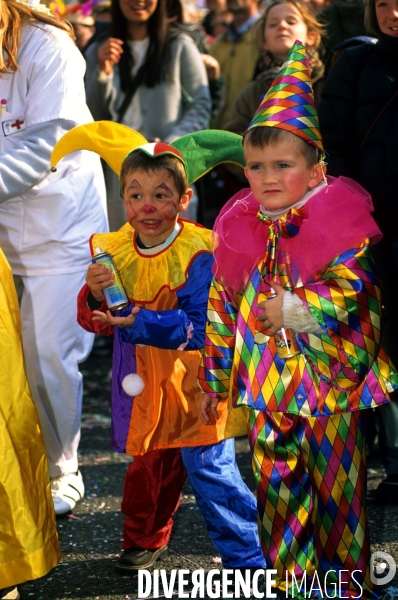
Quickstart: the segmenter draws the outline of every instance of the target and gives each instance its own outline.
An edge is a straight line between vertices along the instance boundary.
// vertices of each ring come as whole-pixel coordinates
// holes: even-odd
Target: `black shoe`
[[[157,549],[151,550],[132,548],[125,550],[116,562],[116,569],[123,572],[149,568],[153,566],[155,562],[168,556],[168,549],[167,545]]]
[[[376,490],[375,498],[378,502],[386,504],[388,503],[393,504],[398,504],[398,474],[391,474],[385,479],[381,482]]]

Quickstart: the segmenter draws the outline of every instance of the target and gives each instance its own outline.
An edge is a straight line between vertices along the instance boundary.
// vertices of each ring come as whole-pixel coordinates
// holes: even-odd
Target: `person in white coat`
[[[101,166],[98,157],[88,152],[74,152],[55,173],[50,171],[50,156],[55,143],[65,132],[78,125],[93,121],[86,104],[83,80],[86,63],[76,46],[71,26],[56,19],[36,0],[26,2],[3,0],[0,4],[0,36],[2,51],[0,55],[0,244],[12,268],[20,304],[24,353],[29,384],[39,415],[47,452],[55,510],[58,515],[69,512],[84,494],[84,484],[78,467],[77,450],[79,441],[82,397],[82,378],[77,365],[89,355],[94,337],[80,328],[76,320],[76,298],[84,280],[90,258],[87,238],[94,231],[107,231],[105,188]]]

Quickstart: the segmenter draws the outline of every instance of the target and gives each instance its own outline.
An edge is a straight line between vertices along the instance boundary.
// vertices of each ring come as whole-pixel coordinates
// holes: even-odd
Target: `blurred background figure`
[[[369,31],[365,25],[364,21],[365,7],[363,0],[333,0],[332,4],[322,9],[318,14],[318,20],[324,25],[325,31],[322,39],[324,50],[325,61],[328,55],[333,48],[348,39],[357,36],[369,35]]]
[[[94,20],[94,33],[84,48],[83,55],[87,51],[88,47],[99,39],[106,39],[106,37],[109,33],[111,25],[111,9],[110,11],[111,4],[110,0],[98,1],[100,2],[95,2],[92,6],[92,16]]]
[[[0,4],[0,38],[3,51],[0,65],[0,244],[12,268],[20,304],[23,342],[28,380],[39,416],[47,452],[55,512],[59,515],[68,513],[84,495],[84,484],[78,466],[77,448],[79,443],[83,384],[78,365],[90,354],[94,336],[80,328],[76,319],[76,297],[83,284],[90,256],[87,240],[92,231],[107,231],[104,179],[100,162],[94,154],[78,152],[64,160],[56,172],[50,172],[50,157],[53,148],[60,137],[75,126],[92,121],[85,99],[84,82],[85,61],[75,44],[71,25],[52,16],[44,5],[12,0],[3,0]]]
[[[310,9],[314,15],[316,15],[322,10],[328,6],[332,5],[332,0],[305,0],[309,6]]]
[[[233,19],[233,13],[227,9],[227,5],[226,0],[206,0],[206,6],[208,11],[201,24],[207,35],[214,39],[224,33]]]
[[[316,100],[320,98],[324,67],[320,59],[318,51],[321,41],[322,28],[311,11],[308,4],[300,0],[275,0],[269,4],[262,15],[254,25],[252,30],[253,38],[252,44],[258,58],[253,69],[254,77],[237,96],[231,108],[230,117],[222,126],[227,130],[242,135],[246,130],[263,97],[266,93],[296,40],[302,41],[306,46],[308,54],[313,86]],[[248,184],[242,169],[235,165],[219,166],[199,184],[206,187],[207,193],[203,192],[204,202],[205,224],[211,227],[219,211],[228,198]]]
[[[206,70],[208,81],[212,105],[211,110],[211,117],[215,117],[221,109],[224,100],[225,90],[225,80],[221,73],[219,62],[209,53],[209,38],[204,32],[201,26],[198,13],[193,10],[192,4],[189,5],[190,9],[186,10],[187,4],[179,0],[166,0],[166,9],[168,21],[171,29],[175,29],[177,31],[184,32],[192,37],[199,51]]]
[[[76,39],[76,46],[83,52],[87,44],[95,32],[95,21],[92,12],[92,2],[81,4],[75,2],[66,5],[66,8],[64,18],[69,21],[72,25]]]
[[[396,287],[398,279],[398,205],[397,201],[398,173],[397,167],[398,155],[398,0],[366,0],[366,30],[374,34],[378,39],[377,43],[364,43],[346,50],[340,54],[326,79],[319,108],[320,125],[327,154],[328,174],[335,176],[346,175],[356,180],[371,194],[375,209],[374,216],[383,234],[383,240],[371,249],[383,284],[383,302],[385,314],[384,334],[381,342],[394,363],[398,367],[398,314],[396,308]],[[377,495],[380,500],[398,502],[398,402],[397,391],[391,395],[392,402],[380,408],[378,412],[380,420],[379,439],[380,456],[385,466],[387,477],[379,486]]]
[[[200,52],[191,36],[173,27],[168,19],[166,0],[139,0],[133,5],[127,0],[112,0],[112,18],[110,34],[106,40],[98,40],[89,46],[86,53],[87,66],[86,79],[87,102],[96,120],[115,120],[141,133],[148,140],[169,142],[185,134],[208,127],[211,111],[211,102],[207,74]],[[105,173],[107,186],[109,222],[111,230],[118,230],[126,221],[123,204],[119,195],[118,177],[107,167]],[[196,212],[187,216],[195,220]]]
[[[93,10],[92,14],[94,18],[96,24],[99,23],[111,23],[111,4],[110,0],[103,0],[105,1],[100,0],[100,1],[94,3]]]
[[[214,42],[210,48],[210,52],[219,65],[221,75],[225,81],[225,92],[218,109],[211,119],[211,127],[215,129],[224,129],[226,124],[231,117],[232,108],[238,95],[252,79],[259,53],[254,41],[252,30],[254,25],[260,17],[258,9],[258,0],[227,0],[227,11],[233,15],[232,21],[228,24],[224,32]],[[225,165],[220,165],[203,177],[198,183],[199,193],[201,200],[201,222],[207,227],[211,228],[221,206],[241,188],[241,181],[237,180],[227,169]]]
[[[264,13],[255,25],[255,31],[258,48],[261,53],[255,69],[255,79],[249,83],[239,95],[233,107],[230,120],[225,125],[226,130],[243,135],[250,123],[263,97],[274,80],[288,54],[296,40],[300,40],[306,47],[311,73],[311,78],[316,102],[320,100],[320,90],[323,79],[324,67],[318,52],[321,41],[322,27],[310,11],[308,4],[300,0],[274,0],[267,7]]]
[[[184,32],[192,37],[199,51],[206,70],[211,100],[211,119],[216,118],[223,106],[225,95],[225,80],[221,72],[219,63],[210,53],[209,49],[214,39],[206,34],[201,24],[201,15],[200,11],[195,10],[191,2],[188,4],[180,0],[166,0],[166,8],[168,20],[171,28],[177,31]],[[204,212],[207,200],[206,195],[207,192],[204,184],[204,180],[200,179],[197,183],[191,186],[194,191],[194,196],[188,209],[189,213],[188,217],[203,224],[207,224]],[[192,211],[192,203],[194,207]]]
[[[213,44],[210,51],[213,57],[217,59],[221,69],[221,73],[225,79],[226,85],[225,99],[222,107],[218,114],[211,120],[211,127],[217,129],[223,129],[225,124],[230,118],[233,105],[238,95],[252,79],[259,53],[253,41],[252,28],[260,16],[258,9],[258,0],[227,0],[227,9],[232,13],[233,17],[226,30]]]

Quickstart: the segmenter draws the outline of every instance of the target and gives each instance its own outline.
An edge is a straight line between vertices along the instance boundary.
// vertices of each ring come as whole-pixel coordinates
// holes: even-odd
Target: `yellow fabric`
[[[222,37],[216,40],[212,46],[210,52],[219,62],[221,70],[226,82],[226,93],[225,104],[220,112],[211,122],[211,127],[215,129],[223,129],[225,125],[231,118],[232,108],[238,96],[251,81],[252,79],[259,53],[253,41],[252,32],[250,28],[240,39],[238,43],[233,43],[230,37]]]
[[[51,495],[46,454],[38,422],[38,416],[32,400],[25,373],[21,341],[21,330],[18,304],[10,267],[0,249],[0,458],[0,588],[13,586],[26,581],[44,576],[49,570],[58,564],[61,555],[58,541],[53,504]]]
[[[78,126],[72,129],[63,136],[57,143],[52,151],[51,160],[51,165],[54,170],[58,162],[68,154],[77,150],[89,150],[98,153],[109,165],[114,172],[119,175],[123,161],[132,150],[141,145],[148,142],[142,135],[128,127],[121,124],[110,121],[97,121],[87,124]]]
[[[129,299],[141,304],[153,302],[163,288],[167,287],[171,291],[175,291],[184,285],[187,279],[187,271],[194,257],[201,251],[211,251],[211,231],[200,227],[187,221],[179,221],[182,227],[177,237],[166,251],[142,260],[139,249],[135,243],[135,230],[127,223],[117,233],[95,234],[90,241],[93,254],[97,248],[110,253],[119,272],[123,274],[123,282]],[[132,245],[135,251],[132,251]]]

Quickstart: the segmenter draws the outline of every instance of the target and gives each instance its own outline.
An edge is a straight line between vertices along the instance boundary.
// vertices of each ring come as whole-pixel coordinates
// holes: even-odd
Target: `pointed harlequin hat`
[[[310,71],[305,47],[301,42],[296,41],[270,88],[260,104],[246,132],[255,127],[263,126],[274,127],[288,131],[300,137],[317,148],[322,152],[324,151],[315,104],[310,75]]]
[[[64,157],[71,152],[78,150],[90,150],[99,154],[119,176],[123,161],[132,152],[141,151],[152,157],[168,154],[173,156],[183,163],[189,185],[217,165],[224,162],[231,162],[244,167],[245,163],[242,145],[242,137],[233,133],[217,130],[204,130],[185,135],[169,144],[160,142],[156,143],[150,143],[139,133],[123,125],[109,121],[98,121],[76,127],[65,134],[56,144],[51,156],[51,170],[56,171],[55,165]]]

